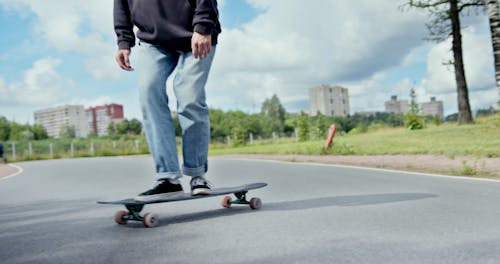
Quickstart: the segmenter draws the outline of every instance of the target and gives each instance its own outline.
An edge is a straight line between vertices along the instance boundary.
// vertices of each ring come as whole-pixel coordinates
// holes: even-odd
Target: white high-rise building
[[[87,122],[84,107],[83,105],[66,105],[57,107],[39,110],[34,113],[35,123],[41,125],[45,128],[47,132],[50,137],[59,138],[60,134],[62,130],[68,127],[72,127],[75,129],[75,133],[76,137],[85,137],[88,135]]]
[[[436,97],[431,97],[429,102],[425,102],[420,104],[421,108],[421,111],[423,115],[436,116],[438,116],[441,120],[444,119],[444,110],[443,101],[436,101]]]
[[[310,115],[315,116],[318,112],[327,116],[346,116],[350,115],[350,109],[349,96],[348,89],[339,86],[335,86],[321,85],[322,86],[311,88],[309,90],[309,97]]]
[[[385,112],[400,114],[406,114],[409,110],[409,104],[407,100],[398,100],[396,95],[392,95],[394,96],[391,96],[391,100],[385,102]]]

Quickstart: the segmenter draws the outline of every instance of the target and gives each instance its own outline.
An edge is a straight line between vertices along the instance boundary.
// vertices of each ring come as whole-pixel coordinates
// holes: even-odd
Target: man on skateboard
[[[204,178],[208,167],[207,159],[210,134],[209,113],[205,96],[205,86],[214,56],[218,35],[221,31],[216,0],[114,0],[114,25],[119,49],[115,59],[122,70],[133,71],[129,58],[132,49],[135,45],[134,25],[138,28],[137,35],[138,40],[136,68],[138,73],[139,96],[146,136],[151,153],[156,166],[155,186],[133,198],[139,201],[149,201],[163,198],[183,191],[179,179],[184,175],[191,177],[191,194],[209,194],[212,185]],[[174,128],[166,91],[166,81],[175,69],[176,73],[173,82],[173,87],[177,100],[177,112],[182,131],[182,142],[183,164],[181,169],[178,160]]]

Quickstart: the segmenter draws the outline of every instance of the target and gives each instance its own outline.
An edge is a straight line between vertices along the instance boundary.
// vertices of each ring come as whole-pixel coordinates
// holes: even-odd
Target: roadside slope
[[[380,168],[419,172],[434,173],[450,175],[471,176],[477,176],[495,179],[500,179],[500,157],[491,158],[467,156],[450,158],[444,155],[375,155],[365,156],[343,155],[272,155],[250,154],[236,154],[232,155],[222,155],[217,157],[228,158],[257,159],[298,162],[308,162],[343,165],[347,165],[376,168]]]

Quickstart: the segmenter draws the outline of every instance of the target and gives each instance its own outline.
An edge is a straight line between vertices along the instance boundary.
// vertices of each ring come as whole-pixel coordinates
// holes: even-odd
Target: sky
[[[263,101],[276,93],[287,112],[308,111],[308,89],[320,85],[340,85],[349,89],[351,112],[384,111],[384,103],[393,95],[409,101],[410,88],[415,88],[419,102],[428,102],[432,96],[444,102],[445,114],[457,113],[456,92],[453,69],[443,64],[452,59],[450,39],[437,43],[423,40],[427,35],[425,24],[429,16],[424,11],[399,9],[404,0],[368,0],[348,1],[326,0],[305,1],[295,0],[218,0],[222,31],[207,86],[207,102],[210,107],[225,110],[239,110],[249,113],[259,112]],[[33,111],[68,104],[76,104],[88,107],[111,103],[124,104],[125,118],[141,118],[138,97],[136,73],[119,70],[114,59],[117,49],[112,17],[113,1],[89,0],[84,2],[77,0],[0,0],[0,115],[21,123],[33,123]],[[498,92],[495,85],[491,39],[486,14],[463,16],[463,30],[464,60],[472,110],[488,108],[498,100]],[[170,80],[167,89],[171,102],[176,102]],[[130,60],[134,67],[134,49]]]

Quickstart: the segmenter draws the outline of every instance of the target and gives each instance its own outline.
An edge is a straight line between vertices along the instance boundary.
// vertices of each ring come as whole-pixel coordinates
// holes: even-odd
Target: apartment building
[[[429,102],[425,102],[420,104],[421,115],[422,114],[424,115],[437,116],[442,120],[444,119],[444,110],[443,101],[437,101],[435,97],[431,97]]]
[[[401,114],[406,114],[409,110],[409,104],[407,100],[398,100],[396,95],[392,95],[390,100],[385,102],[385,112]]]
[[[309,89],[309,97],[310,115],[315,116],[318,112],[325,115],[330,116],[346,116],[350,115],[350,109],[349,96],[348,89],[340,86],[322,85],[318,87],[314,87]]]
[[[87,120],[85,114],[84,105],[65,105],[57,107],[44,109],[36,111],[34,113],[35,124],[43,126],[46,130],[49,136],[55,138],[59,138],[62,130],[68,127],[72,127],[75,129],[75,133],[76,137],[85,137],[88,135],[87,124]]]
[[[108,104],[99,106],[92,107],[85,109],[87,120],[87,124],[89,133],[93,133],[99,136],[107,135],[108,133],[107,129],[109,124],[121,122],[124,118],[123,106],[119,104]]]

